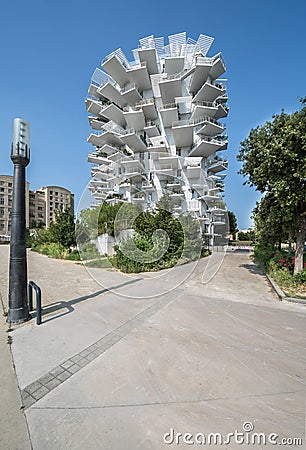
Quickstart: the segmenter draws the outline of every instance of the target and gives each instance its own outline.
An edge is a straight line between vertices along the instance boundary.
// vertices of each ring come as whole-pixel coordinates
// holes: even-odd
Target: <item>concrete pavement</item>
[[[305,438],[304,402],[305,398],[305,307],[278,302],[263,277],[246,254],[239,253],[226,256],[217,274],[207,283],[203,284],[203,273],[209,260],[203,260],[192,271],[186,266],[163,272],[162,278],[157,274],[142,274],[127,276],[114,271],[94,269],[89,274],[83,266],[70,262],[52,260],[40,255],[29,253],[29,275],[42,287],[45,308],[44,323],[37,327],[33,321],[15,329],[12,333],[12,349],[33,449],[92,449],[121,450],[179,448],[190,448],[190,441],[198,434],[220,433],[224,435],[242,430],[244,422],[252,423],[255,433],[278,434],[280,438]],[[3,276],[4,249],[0,247],[0,272]],[[276,448],[273,444],[261,445],[252,448]],[[245,447],[232,441],[229,449]],[[282,448],[304,448],[298,445],[282,445]],[[184,442],[184,433],[190,433],[189,443]],[[204,446],[194,442],[194,448]],[[222,447],[219,441],[213,448]]]

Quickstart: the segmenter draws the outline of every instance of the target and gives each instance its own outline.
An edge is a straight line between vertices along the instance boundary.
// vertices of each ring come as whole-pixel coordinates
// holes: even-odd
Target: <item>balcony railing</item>
[[[135,103],[134,107],[141,107],[145,105],[148,105],[153,104],[154,106],[154,98],[147,98],[149,99],[144,99],[136,103]]]
[[[129,70],[134,69],[139,69],[145,67],[147,67],[147,62],[145,61],[141,61],[143,62],[135,62],[129,63],[130,65]]]
[[[133,89],[135,89],[139,94],[140,95],[141,95],[136,84],[137,83],[129,83],[129,84],[125,86],[125,87],[120,90],[120,93],[123,94]]]
[[[193,119],[181,120],[172,122],[172,128],[178,127],[186,125],[190,125],[195,126],[205,122],[209,122],[217,125],[221,127],[224,127],[224,125],[216,120],[207,116],[203,116],[203,117],[197,119]]]
[[[175,103],[169,103],[167,104],[163,104],[160,108],[160,110],[168,109],[172,109],[177,108],[177,104]]]

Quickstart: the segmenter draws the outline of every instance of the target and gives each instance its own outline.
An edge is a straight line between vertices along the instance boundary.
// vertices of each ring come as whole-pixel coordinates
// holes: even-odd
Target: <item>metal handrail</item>
[[[154,98],[150,98],[148,99],[144,99],[134,104],[136,105],[133,106],[137,107],[138,106],[142,106],[148,104],[154,104]]]
[[[202,117],[197,119],[193,119],[181,120],[172,122],[172,127],[176,127],[186,125],[197,125],[204,122],[208,122],[207,121],[217,125],[223,127],[223,125],[222,123],[208,116],[204,116]]]
[[[162,104],[162,106],[158,109],[164,109],[177,108],[177,104],[175,103],[170,103],[166,104]]]
[[[130,83],[126,86],[121,89],[120,92],[122,94],[132,89],[136,89],[139,94],[140,94],[139,89],[138,91],[138,87],[135,82],[131,83]]]
[[[41,318],[42,314],[41,297],[41,290],[39,286],[34,282],[33,281],[29,281],[28,286],[28,301],[29,311],[33,311],[34,310],[33,305],[33,289],[35,290],[36,296],[36,325],[40,325],[42,321]]]

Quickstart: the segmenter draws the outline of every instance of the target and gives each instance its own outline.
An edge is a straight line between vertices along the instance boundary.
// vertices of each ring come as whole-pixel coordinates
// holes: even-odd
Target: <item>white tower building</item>
[[[190,213],[200,221],[203,230],[212,246],[225,222],[225,205],[222,195],[227,161],[218,154],[228,148],[224,122],[219,121],[228,115],[226,80],[219,78],[225,73],[225,63],[220,52],[210,58],[207,54],[213,42],[213,38],[201,34],[196,41],[190,38],[184,32],[170,36],[166,46],[163,38],[148,37],[140,39],[138,48],[132,51],[134,60],[130,62],[120,48],[105,57],[102,63],[103,70],[96,69],[92,77],[86,101],[90,124],[94,131],[88,139],[95,149],[88,156],[88,161],[92,164],[90,189],[97,203],[104,201],[111,202],[122,201],[142,204],[144,209],[153,207],[166,191],[174,200],[174,214]]]

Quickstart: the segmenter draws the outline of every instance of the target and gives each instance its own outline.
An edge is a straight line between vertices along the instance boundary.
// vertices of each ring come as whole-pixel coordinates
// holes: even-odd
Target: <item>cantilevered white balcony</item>
[[[107,81],[101,85],[98,90],[98,94],[99,94],[106,98],[120,107],[123,108],[127,103],[126,99],[124,98],[114,84],[114,82],[108,81]]]
[[[153,160],[159,159],[161,153],[162,154],[167,154],[168,148],[169,147],[167,142],[165,136],[161,137],[157,136],[158,137],[154,137],[150,138],[150,143],[147,148],[150,154],[150,158]]]
[[[192,120],[179,120],[181,121],[176,121],[172,123],[172,128],[174,140],[176,147],[180,148],[183,147],[190,147],[193,143],[193,137],[194,121]]]
[[[213,102],[219,96],[223,94],[224,94],[225,90],[225,86],[224,86],[220,84],[214,84],[207,82],[199,89],[199,90],[194,96],[193,101],[204,101]]]
[[[202,102],[194,102],[193,105],[193,110],[191,116],[192,119],[197,120],[205,116],[207,116],[213,118],[215,117],[218,111],[218,105],[212,102],[200,101]]]
[[[93,153],[89,153],[88,156],[88,162],[96,164],[106,164],[106,165],[110,164],[110,163],[109,159],[100,155],[99,156],[99,152],[95,152]]]
[[[226,213],[227,211],[225,207],[226,206],[212,206],[206,211],[213,214],[216,213]]]
[[[160,108],[160,112],[163,122],[165,128],[170,127],[172,127],[172,123],[176,121],[178,121],[178,111],[176,103],[166,103],[168,104],[163,104]]]
[[[167,189],[174,191],[181,190],[182,186],[182,180],[178,178],[176,179],[174,179],[167,182],[164,187]]]
[[[133,201],[137,203],[143,203],[147,201],[145,193],[136,193],[133,197]]]
[[[185,60],[184,56],[176,56],[174,57],[166,57],[165,60],[165,71],[168,75],[177,74],[182,72],[184,68],[184,64]]]
[[[136,83],[128,83],[125,87],[120,90],[122,97],[128,104],[133,106],[134,105],[142,99],[142,96],[137,87]]]
[[[149,138],[154,137],[160,136],[161,132],[160,131],[159,125],[154,121],[146,121],[145,125],[144,130]]]
[[[199,179],[201,176],[202,170],[200,165],[196,165],[192,166],[193,165],[188,165],[186,169],[187,178],[190,179]]]
[[[171,199],[176,201],[176,203],[178,203],[183,202],[185,198],[185,194],[182,192],[171,192],[169,195],[169,196]]]
[[[138,160],[133,160],[129,161],[122,161],[121,164],[124,169],[124,173],[122,173],[122,178],[132,178],[136,179],[134,181],[138,180],[139,181],[145,174],[145,169],[142,163]]]
[[[155,48],[138,48],[138,54],[140,62],[144,62],[146,63],[148,72],[150,75],[159,73],[159,70],[157,60],[158,56]]]
[[[141,185],[141,189],[145,191],[146,192],[152,192],[156,190],[156,187],[152,184],[154,183],[150,183],[146,182]]]
[[[137,133],[135,129],[127,129],[124,134],[121,135],[121,139],[123,143],[124,143],[131,149],[136,153],[140,152],[144,152],[148,149],[146,145]]]
[[[214,80],[220,77],[226,71],[226,67],[225,62],[221,54],[222,53],[218,53],[213,59],[214,61],[209,74],[212,79]]]
[[[214,117],[216,119],[224,118],[227,117],[229,109],[228,108],[226,104],[222,103],[218,104],[217,103],[217,108],[218,108],[216,113]],[[218,99],[217,99],[215,103],[218,102]]]
[[[173,169],[177,169],[180,168],[180,161],[178,156],[176,155],[169,155],[168,153],[164,153],[160,152],[158,155],[158,159],[156,160],[155,161],[155,165],[156,167],[160,167],[165,165],[170,164],[172,165]]]
[[[226,225],[226,221],[225,218],[220,215],[216,215],[212,218],[211,222],[213,225],[218,226],[224,226]]]
[[[128,110],[123,112],[125,120],[126,120],[127,126],[129,129],[133,129],[136,131],[140,131],[144,129],[145,125],[145,118],[142,110],[141,110],[128,109]]]
[[[141,108],[144,114],[146,121],[151,120],[155,120],[157,117],[157,113],[155,105],[154,98],[150,98],[148,99],[144,99],[140,101],[135,104],[134,108],[138,109]]]
[[[116,104],[111,103],[111,104],[103,106],[101,109],[100,114],[112,121],[113,121],[117,124],[122,127],[126,126],[126,123],[124,115],[122,109],[115,105]]]
[[[200,197],[200,198],[206,202],[207,203],[214,203],[218,201],[222,200],[222,196],[221,195],[214,192],[209,191]]]
[[[210,117],[205,117],[197,119],[197,124],[195,128],[195,132],[198,134],[203,134],[207,136],[214,136],[219,134],[224,131],[225,125]]]
[[[147,69],[146,64],[146,62],[142,62],[131,66],[126,72],[130,83],[135,83],[138,87],[140,91],[142,91],[152,89],[151,82]]]
[[[127,150],[124,149],[126,148],[122,148],[121,150],[108,156],[108,159],[113,162],[120,162],[124,160],[127,160],[132,158],[132,156],[127,155]]]
[[[95,174],[95,178],[98,178],[104,181],[110,181],[113,177],[113,172],[111,171],[97,171]],[[95,180],[91,180],[91,182],[89,183],[93,184]]]
[[[159,84],[160,91],[163,103],[166,104],[175,102],[175,98],[177,97],[181,97],[182,95],[182,84],[180,75],[176,74],[174,75],[170,75],[165,78],[161,78]]]
[[[102,63],[102,66],[113,79],[118,83],[121,88],[123,88],[125,84],[129,83],[131,81],[129,76],[127,75],[127,71],[124,63],[122,59],[121,61],[114,51],[112,54],[108,55]]]
[[[228,161],[223,159],[216,159],[218,160],[214,160],[209,164],[207,169],[209,172],[216,173],[226,170],[227,170],[228,166]]]
[[[98,92],[99,86],[99,84],[92,81],[91,82],[88,90],[88,94],[97,98],[101,98],[101,94]]]
[[[89,123],[92,129],[97,130],[102,130],[104,125],[106,123],[104,119],[98,118],[94,116],[90,116],[88,117]]]
[[[201,87],[207,80],[209,74],[212,67],[213,62],[211,58],[201,57],[203,56],[197,56],[196,59],[190,86],[189,88],[190,92],[194,93],[198,92]]]
[[[221,138],[213,138],[206,136],[201,136],[201,139],[196,143],[194,145],[191,149],[188,155],[189,156],[200,156],[205,157],[209,156],[215,152],[219,150],[222,150],[227,148],[227,141]]]
[[[100,180],[91,180],[90,182],[90,186],[92,186],[96,188],[100,187],[99,188],[100,190],[102,189],[106,189],[108,186],[108,182]]]
[[[118,147],[122,146],[122,142],[118,136],[114,133],[110,131],[104,131],[106,132],[95,134],[97,133],[91,133],[87,140],[88,142],[97,147],[101,147],[105,144],[108,144],[113,145]]]
[[[94,99],[87,98],[85,101],[86,106],[86,110],[90,113],[96,116],[99,116],[102,108],[103,106],[102,102]]]

